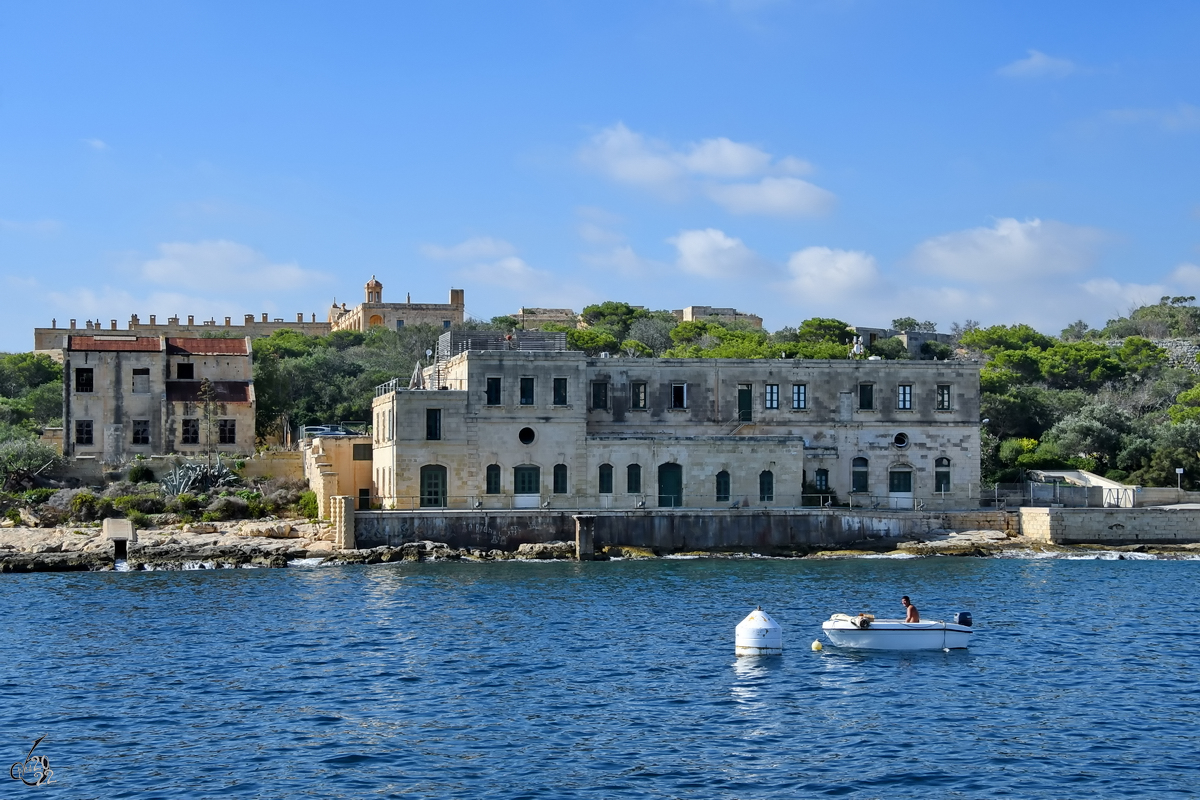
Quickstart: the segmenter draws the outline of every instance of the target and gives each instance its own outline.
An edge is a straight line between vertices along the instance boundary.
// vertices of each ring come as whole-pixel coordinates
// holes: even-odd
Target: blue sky
[[[324,317],[332,300],[358,302],[372,273],[385,284],[384,299],[445,302],[450,287],[464,288],[469,313],[484,319],[526,306],[573,307],[610,298],[657,308],[726,304],[762,315],[771,330],[819,315],[877,327],[905,314],[935,321],[1027,322],[1053,333],[1079,317],[1095,325],[1164,294],[1200,294],[1200,47],[1200,4],[666,0],[661,2],[63,3],[4,3],[0,17],[0,276],[8,299],[0,349],[28,350],[34,325],[149,315]]]

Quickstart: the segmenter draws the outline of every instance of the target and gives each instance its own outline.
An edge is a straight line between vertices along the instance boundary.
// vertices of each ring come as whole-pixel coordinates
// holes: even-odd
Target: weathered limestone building
[[[969,504],[969,487],[979,480],[979,365],[941,362],[698,359],[592,359],[579,352],[522,350],[519,334],[502,349],[467,350],[428,370],[432,390],[401,389],[397,382],[379,388],[374,405],[374,491],[385,507],[507,508],[772,507],[816,504],[832,498],[875,507],[918,508],[935,499],[944,507]]]
[[[741,312],[736,309],[728,307],[690,306],[684,309],[672,311],[679,321],[698,321],[725,324],[735,322],[745,322],[750,324],[753,328],[762,329],[763,321],[761,317],[752,313]]]
[[[137,455],[149,456],[176,453],[194,455],[205,453],[253,454],[255,443],[255,405],[249,339],[148,337],[100,333],[88,336],[71,335],[62,344],[64,359],[64,455],[70,458],[93,458],[115,465]]]
[[[424,303],[411,303],[411,294],[405,303],[384,303],[382,299],[383,284],[373,276],[365,286],[365,302],[349,310],[344,304],[331,306],[328,318],[331,330],[344,330],[367,331],[370,327],[383,326],[398,329],[406,325],[433,325],[448,329],[453,325],[463,323],[465,310],[464,289],[451,289],[448,304]]]

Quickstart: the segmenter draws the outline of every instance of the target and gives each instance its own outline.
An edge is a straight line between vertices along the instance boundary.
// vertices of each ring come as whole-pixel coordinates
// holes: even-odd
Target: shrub
[[[100,520],[113,515],[113,505],[110,499],[97,496],[87,492],[81,492],[71,499],[70,514],[71,518],[80,521],[88,522]]]
[[[204,521],[243,519],[248,516],[249,506],[248,502],[240,497],[232,496],[217,497],[207,507],[203,516]]]
[[[155,481],[155,477],[153,472],[149,466],[139,463],[131,467],[128,473],[128,480],[135,483],[146,483]]]
[[[314,519],[318,517],[318,503],[316,493],[310,490],[301,493],[299,500],[297,504],[297,509],[300,514],[310,519]]]
[[[126,513],[126,519],[136,528],[146,528],[150,526],[151,522],[149,516],[136,510],[131,510]]]
[[[161,513],[165,510],[166,504],[162,498],[151,495],[127,495],[112,499],[113,508],[129,517],[130,513],[150,514]]]
[[[9,508],[4,513],[5,518],[18,525],[22,524],[22,519],[19,511],[15,508]]]
[[[1120,482],[1124,482],[1128,478],[1129,474],[1127,471],[1119,469],[1114,469],[1107,472],[1104,477],[1107,479]]]
[[[182,493],[170,499],[165,507],[167,511],[175,513],[182,513],[199,509],[202,504],[199,499],[194,495],[186,493]]]
[[[31,505],[40,505],[50,500],[59,490],[51,488],[39,488],[25,491],[19,494],[20,498]]]

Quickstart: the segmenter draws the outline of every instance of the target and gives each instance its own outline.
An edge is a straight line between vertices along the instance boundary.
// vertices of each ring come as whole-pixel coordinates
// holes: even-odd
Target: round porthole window
[[[893,439],[893,445],[898,448],[904,448],[908,446],[909,442],[909,437],[904,433],[897,433]]]
[[[533,429],[529,427],[525,427],[520,430],[518,436],[520,443],[527,445],[532,444],[535,438],[535,433]]]

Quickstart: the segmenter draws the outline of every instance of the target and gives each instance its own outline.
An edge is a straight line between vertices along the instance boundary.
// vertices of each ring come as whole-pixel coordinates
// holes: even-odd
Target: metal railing
[[[978,497],[981,507],[1001,509],[1024,507],[1111,508],[1133,508],[1135,503],[1135,487],[1122,487],[1080,486],[1058,482],[1050,483],[1029,481],[1021,483],[984,485],[972,484],[971,494]]]

